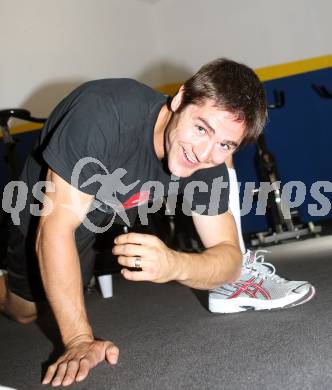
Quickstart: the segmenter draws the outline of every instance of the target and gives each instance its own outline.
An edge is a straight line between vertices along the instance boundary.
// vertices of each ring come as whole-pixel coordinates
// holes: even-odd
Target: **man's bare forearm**
[[[242,262],[242,257],[241,253],[237,247],[230,244],[223,243],[207,249],[201,253],[194,254],[190,253],[176,253],[179,270],[177,281],[191,288],[206,290],[218,287],[226,283],[229,283],[237,279],[240,275]]]
[[[51,306],[61,332],[63,343],[66,345],[77,337],[81,336],[86,339],[93,339],[92,331],[87,318],[84,302],[80,268],[74,235],[69,229],[65,230],[55,223],[47,222],[39,229],[36,244],[36,248],[39,261],[42,279],[48,300]]]

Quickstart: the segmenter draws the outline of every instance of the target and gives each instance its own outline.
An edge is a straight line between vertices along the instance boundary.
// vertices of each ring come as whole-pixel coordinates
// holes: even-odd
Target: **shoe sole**
[[[311,285],[308,290],[301,295],[296,295],[296,300],[294,300],[294,295],[278,299],[272,300],[264,300],[249,298],[241,298],[227,299],[213,298],[212,293],[209,297],[209,311],[216,313],[225,313],[223,314],[242,312],[251,310],[258,311],[262,310],[283,309],[292,307],[300,305],[305,303],[309,301],[314,297],[315,293],[315,288]]]

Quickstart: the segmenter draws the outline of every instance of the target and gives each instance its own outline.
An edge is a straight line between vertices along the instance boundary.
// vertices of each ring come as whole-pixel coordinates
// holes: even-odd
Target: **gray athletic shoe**
[[[260,250],[253,252],[248,250],[243,257],[243,263],[241,275],[237,281],[209,291],[209,311],[219,313],[232,313],[250,310],[267,310],[281,308],[288,308],[302,304],[312,299],[315,294],[315,289],[308,281],[290,281],[280,277],[275,273],[276,269],[272,264],[264,262],[264,255],[268,251]]]

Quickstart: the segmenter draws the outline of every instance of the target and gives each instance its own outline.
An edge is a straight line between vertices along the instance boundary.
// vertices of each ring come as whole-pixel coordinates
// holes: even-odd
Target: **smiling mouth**
[[[195,160],[190,157],[186,152],[184,148],[183,149],[183,154],[186,161],[192,165],[197,165],[198,163],[198,162],[195,158]]]

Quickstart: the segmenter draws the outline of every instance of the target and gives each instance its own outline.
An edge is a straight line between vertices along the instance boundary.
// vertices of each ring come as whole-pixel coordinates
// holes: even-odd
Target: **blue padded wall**
[[[277,163],[282,184],[291,180],[301,181],[305,184],[307,189],[305,201],[299,208],[301,218],[305,221],[332,218],[332,210],[324,217],[311,217],[308,213],[308,204],[313,203],[320,204],[312,198],[309,191],[313,182],[320,180],[332,182],[332,99],[322,99],[312,88],[312,84],[325,85],[329,91],[332,91],[332,68],[321,70],[264,82],[269,101],[273,102],[273,89],[283,90],[285,94],[285,107],[269,111],[269,121],[265,131],[265,136],[269,150],[273,153]],[[254,163],[255,147],[251,145],[244,148],[237,153],[234,158],[239,182],[252,181],[258,181],[256,170]],[[246,233],[266,230],[267,224],[265,216],[255,216],[255,206],[250,213],[242,218],[243,229]],[[332,203],[332,193],[324,193]],[[244,187],[242,184],[240,194],[242,200]]]

